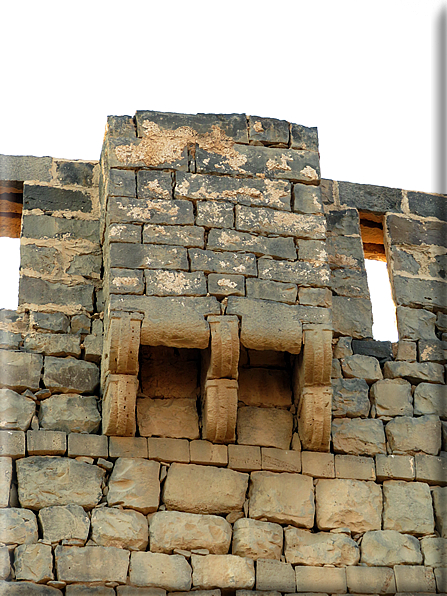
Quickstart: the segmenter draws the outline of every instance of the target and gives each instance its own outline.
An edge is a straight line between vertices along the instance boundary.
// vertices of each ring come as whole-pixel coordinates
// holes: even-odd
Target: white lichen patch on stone
[[[217,281],[217,285],[220,287],[226,288],[229,289],[233,289],[237,287],[237,283],[226,278],[222,278]]]
[[[280,181],[275,181],[267,179],[264,180],[268,201],[273,205],[284,205],[281,199],[288,196],[287,187],[288,189],[288,183],[286,182],[281,183]],[[281,186],[283,187],[281,190]]]
[[[109,228],[108,232],[110,237],[111,237],[119,236],[125,230],[125,226],[124,225],[114,224],[113,226],[109,226]]]
[[[258,133],[264,132],[264,130],[261,122],[260,121],[256,121],[253,125],[253,130]]]
[[[284,154],[282,154],[279,162],[274,159],[267,160],[266,165],[267,169],[271,171],[279,170],[280,171],[291,171],[291,167],[288,165],[287,161],[293,161],[293,158],[289,157]]]
[[[134,287],[138,285],[139,284],[139,280],[135,277],[116,277],[112,280],[112,284],[118,288],[127,287]]]
[[[128,217],[135,218],[139,220],[151,219],[151,215],[150,211],[161,213],[171,216],[176,216],[179,211],[179,207],[173,203],[166,202],[161,200],[154,200],[141,200],[143,207],[136,206],[132,207],[127,206],[119,201],[115,202],[119,209],[125,211]]]
[[[301,170],[300,173],[302,175],[310,180],[318,180],[319,178],[317,173],[315,169],[309,166],[307,166]]]
[[[185,148],[189,148],[194,155],[196,145],[207,152],[215,153],[224,157],[228,166],[237,171],[245,173],[241,168],[248,158],[234,149],[234,141],[226,135],[224,131],[217,125],[211,126],[211,132],[203,133],[198,133],[190,127],[186,126],[179,127],[173,130],[164,129],[152,121],[146,120],[142,123],[143,137],[139,144],[122,145],[114,149],[117,159],[123,163],[143,162],[148,166],[157,166],[161,164],[174,162],[181,159]]]
[[[159,183],[158,179],[154,179],[156,180],[149,181],[143,186],[144,190],[148,190],[164,198],[169,199],[172,197],[171,196],[168,190],[162,188],[160,184]]]
[[[162,271],[157,273],[157,284],[160,288],[172,293],[180,294],[184,291],[191,289],[192,285],[191,281],[181,272],[174,272]]]

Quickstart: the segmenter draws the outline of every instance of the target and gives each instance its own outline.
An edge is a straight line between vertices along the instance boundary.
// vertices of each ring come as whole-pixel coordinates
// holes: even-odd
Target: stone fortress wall
[[[17,205],[23,197],[21,224],[21,274],[18,311],[0,311],[0,594],[159,596],[199,589],[200,596],[251,592],[319,594],[419,594],[447,592],[447,399],[446,200],[444,196],[320,179],[317,130],[277,120],[239,115],[195,115],[137,112],[136,117],[109,117],[100,162],[0,156],[0,210],[16,215],[2,219],[2,228],[18,229]],[[388,261],[397,311],[399,343],[372,341],[372,319],[364,256]]]

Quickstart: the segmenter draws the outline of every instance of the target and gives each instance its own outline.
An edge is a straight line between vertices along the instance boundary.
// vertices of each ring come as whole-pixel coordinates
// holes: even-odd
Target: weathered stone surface
[[[10,491],[12,476],[12,458],[8,457],[0,457],[0,508],[8,507],[10,496]]]
[[[34,277],[22,276],[19,283],[19,305],[30,308],[37,308],[33,305],[51,305],[52,309],[56,304],[59,309],[62,305],[76,311],[84,310],[90,313],[94,311],[93,300],[93,296],[94,286],[90,284],[81,284],[70,286],[65,284],[47,281],[39,278]],[[95,228],[96,239],[98,235],[97,222]],[[82,222],[84,225],[90,222]]]
[[[447,246],[447,224],[439,221],[411,219],[407,217],[398,215],[391,214],[386,217],[386,223],[392,244],[415,245],[425,245],[423,244],[434,245]]]
[[[421,279],[413,277],[406,277],[395,274],[393,277],[393,282],[397,305],[402,305],[411,307],[428,309],[432,308],[437,309],[441,309],[445,308],[445,299],[446,285],[445,281]]]
[[[81,354],[80,339],[78,336],[67,334],[57,334],[39,333],[34,335],[25,337],[24,348],[29,351],[41,353],[47,356],[63,357],[68,356],[79,357]]]
[[[444,381],[444,367],[440,364],[427,362],[423,363],[397,361],[393,362],[386,362],[384,366],[384,378],[404,378],[413,384],[417,384],[421,382],[436,383],[442,384]]]
[[[436,589],[436,583],[434,574],[432,568],[417,566],[395,566],[394,571],[396,582],[396,587],[399,592],[426,593],[435,593]]]
[[[120,457],[130,458],[134,457],[141,458],[148,458],[148,450],[147,439],[143,437],[115,437],[111,436],[109,439],[109,457],[113,459]]]
[[[172,174],[169,172],[165,172],[145,170],[139,170],[137,173],[137,189],[138,197],[143,198],[149,198],[172,199]],[[130,196],[128,195],[124,195],[120,192],[120,196]],[[115,170],[111,170],[112,173]]]
[[[445,452],[441,452],[440,457],[419,453],[415,454],[416,480],[426,482],[430,485],[438,485],[443,486],[447,485],[447,458]]]
[[[238,443],[245,445],[257,445],[267,447],[276,447],[282,449],[289,449],[292,436],[293,416],[288,410],[283,410],[272,408],[239,407],[237,417],[237,427]]]
[[[400,454],[414,454],[420,451],[433,455],[437,455],[441,447],[441,423],[438,417],[433,415],[428,415],[419,417],[400,416],[394,419],[386,425],[385,430],[389,446],[393,453]]]
[[[279,370],[263,368],[244,368],[239,370],[239,387],[238,400],[247,406],[263,406],[286,407],[292,405],[292,393],[290,383],[290,375],[284,370]]]
[[[189,258],[191,265],[191,271],[203,271],[207,273],[242,274],[248,276],[257,276],[256,259],[255,254],[246,253],[220,252],[208,250],[194,249],[188,249]]]
[[[372,457],[366,457],[350,455],[341,455],[337,454],[335,457],[335,478],[342,478],[364,480],[371,480],[375,482],[376,478],[374,460]]]
[[[196,224],[202,226],[216,228],[225,228],[229,229],[234,228],[234,208],[232,204],[228,202],[206,201],[199,201],[196,203],[197,207]],[[212,248],[209,245],[208,248]]]
[[[335,478],[335,470],[334,455],[330,453],[319,452],[315,451],[301,451],[302,465],[302,473],[317,478]]]
[[[223,378],[234,379],[238,379],[238,367],[240,350],[239,331],[239,323],[237,317],[225,316],[209,316],[208,321],[211,331],[210,352],[205,359],[202,352],[202,377],[205,373],[207,379],[218,379]]]
[[[370,301],[362,298],[351,298],[339,296],[333,296],[332,303],[333,328],[336,335],[350,336],[356,338],[372,337],[372,313]]]
[[[447,364],[447,341],[441,341],[437,340],[421,340],[418,342],[419,358],[419,362],[436,362],[442,364]]]
[[[434,525],[433,508],[429,488],[427,484],[419,482],[406,483],[406,482],[390,480],[383,483],[384,506],[383,517],[383,530],[393,530],[418,536],[433,533]]]
[[[96,586],[81,584],[67,584],[65,591],[65,596],[115,596],[115,592],[113,588],[98,585]],[[130,593],[124,592],[123,594],[132,594]],[[166,596],[164,595],[156,595],[159,596]]]
[[[208,205],[213,200],[219,201],[224,200],[246,205],[253,205],[267,207],[282,210],[290,211],[291,184],[283,180],[255,179],[245,180],[241,178],[236,178],[216,176],[207,176],[185,173],[176,174],[177,182],[174,191],[175,198],[206,199]]]
[[[246,291],[247,297],[256,299],[269,300],[288,303],[289,304],[295,304],[297,296],[297,287],[295,284],[255,279],[250,278],[246,280]],[[299,301],[303,304],[306,304],[306,302]]]
[[[367,591],[382,594],[396,594],[396,589],[395,580],[393,570],[385,567],[378,567],[374,568],[359,566],[346,567],[347,585],[350,593],[364,593],[366,589]]]
[[[192,581],[194,587],[203,589],[222,588],[236,589],[239,588],[253,588],[255,581],[255,575],[254,562],[249,558],[230,555],[210,555],[204,556],[194,555],[190,558],[193,570]]]
[[[144,313],[141,330],[141,344],[152,346],[167,346],[181,348],[194,348],[205,349],[209,342],[209,327],[204,317],[211,314],[221,314],[220,306],[215,297],[176,297],[134,296],[111,296],[110,305],[112,309],[121,310],[132,310]]]
[[[436,315],[433,313],[423,309],[417,309],[400,306],[396,308],[396,314],[399,336],[400,339],[418,340],[423,339],[427,340],[436,339],[435,329]]]
[[[117,242],[140,243],[142,234],[142,226],[133,224],[111,224],[106,227],[105,236],[106,242],[112,243]]]
[[[300,287],[298,291],[298,300],[301,305],[304,305],[330,308],[332,305],[332,292],[327,288],[312,288]]]
[[[0,429],[11,430],[20,430],[24,431],[28,429],[36,408],[33,400],[6,388],[0,388]]]
[[[373,404],[375,405],[377,416],[412,416],[413,412],[412,394],[411,389],[411,384],[403,379],[388,379],[380,380],[373,384],[370,392]]]
[[[139,244],[115,243],[110,245],[110,266],[118,268],[145,269],[161,269],[188,270],[187,252],[185,248],[177,246],[162,245],[154,244]]]
[[[296,261],[292,262],[265,258],[260,258],[258,262],[259,278],[265,280],[272,280],[277,282],[296,283],[301,286],[329,286],[329,269],[324,264],[319,266],[301,261]]]
[[[51,178],[51,169],[53,161],[51,157],[45,157],[6,155],[0,155],[0,180],[18,181],[37,180],[44,182],[50,182]]]
[[[251,142],[257,145],[271,145],[287,147],[289,143],[289,124],[287,121],[270,118],[264,118],[256,116],[248,116],[248,122],[249,138]]]
[[[129,572],[130,582],[137,586],[143,586],[161,588],[172,591],[179,590],[189,591],[191,587],[191,569],[188,563],[184,557],[180,555],[169,555],[160,553],[144,552],[132,552]]]
[[[121,548],[94,546],[81,547],[65,546],[57,546],[55,550],[55,559],[58,579],[67,582],[109,582],[125,583],[129,564],[129,552]]]
[[[107,374],[103,390],[102,421],[102,432],[107,435],[130,436],[134,436],[136,429],[135,411],[138,386],[138,376],[129,374]],[[106,364],[103,361],[103,372]]]
[[[159,399],[142,398],[137,400],[137,422],[139,430],[141,436],[154,436],[176,438],[198,439],[200,437],[198,421],[198,414],[196,406],[196,400],[187,398]]]
[[[150,551],[170,554],[176,549],[180,549],[190,551],[194,549],[206,549],[212,554],[227,554],[230,546],[232,533],[231,526],[224,518],[213,515],[202,515],[172,511],[159,511],[150,518]]]
[[[143,294],[145,288],[143,275],[143,271],[134,269],[110,268],[109,279],[106,275],[106,284],[108,284],[108,289],[109,293],[122,294]]]
[[[24,208],[31,210],[36,208],[48,212],[64,210],[79,211],[83,213],[91,212],[92,206],[91,194],[87,191],[78,189],[77,190],[26,182],[24,186]]]
[[[228,467],[243,472],[249,472],[262,469],[261,449],[259,446],[237,445],[230,444],[232,445],[228,445]]]
[[[285,541],[285,555],[287,562],[292,564],[316,566],[328,565],[332,565],[340,567],[348,565],[356,565],[360,557],[359,545],[346,535],[342,534],[328,533],[324,532],[312,533],[306,530],[289,527],[284,531]]]
[[[68,394],[54,395],[46,400],[42,401],[39,412],[39,422],[42,429],[51,430],[63,431],[68,433],[73,432],[95,433],[99,428],[101,417],[98,409],[97,400],[95,397],[75,395],[77,394]]]
[[[190,201],[157,199],[147,198],[121,197],[117,198],[111,197],[108,203],[108,217],[110,223],[147,223],[161,225],[194,225],[194,220],[193,206]]]
[[[36,543],[38,539],[38,533],[36,517],[34,513],[26,509],[14,508],[2,508],[0,511],[0,542],[7,545],[27,544]]]
[[[90,526],[90,521],[88,515],[81,506],[70,503],[64,506],[53,506],[40,509],[39,514],[39,522],[42,529],[44,541],[54,544],[62,541],[66,544],[82,546],[86,543],[89,534]]]
[[[24,431],[6,430],[0,430],[0,457],[10,457],[14,459],[24,457],[25,455],[25,435]]]
[[[364,269],[360,270],[345,268],[339,268],[331,270],[330,283],[332,291],[337,295],[341,296],[369,298],[369,290],[367,281],[366,272]]]
[[[229,443],[235,441],[236,420],[237,416],[238,384],[235,379],[209,379],[204,386],[202,398],[202,438],[215,443]]]
[[[176,271],[171,271],[158,270],[154,271],[145,271],[146,291],[146,295],[165,296],[173,295],[194,296],[204,296],[207,292],[206,279],[202,272],[193,273]]]
[[[245,278],[241,275],[234,275],[214,274],[212,273],[208,275],[208,293],[221,297],[232,295],[241,296],[245,296]]]
[[[260,591],[274,590],[286,592],[295,591],[296,587],[295,575],[293,567],[289,564],[281,561],[269,559],[258,559],[256,566],[256,588]]]
[[[270,301],[235,297],[228,298],[227,314],[238,315],[242,317],[241,330],[241,343],[249,349],[262,350],[287,351],[291,353],[299,353],[301,349],[302,332],[299,307]]]
[[[339,528],[348,528],[353,532],[363,532],[371,530],[377,530],[381,528],[382,508],[382,492],[380,487],[374,483],[347,479],[319,479],[316,486],[316,515],[317,525],[320,530],[329,530]]]
[[[375,455],[381,453],[386,453],[385,436],[382,420],[377,420],[354,418],[352,419],[346,418],[332,420],[332,438],[334,451],[338,453],[344,453],[354,455]]]
[[[297,256],[294,240],[290,237],[286,238],[276,237],[271,238],[267,237],[244,233],[229,229],[211,229],[208,236],[207,245],[207,249],[221,251],[223,250],[235,252],[249,252],[258,256],[269,256],[287,259],[295,260]]]
[[[294,195],[293,211],[304,214],[316,214],[322,212],[321,189],[318,187],[300,184],[295,184],[293,187],[293,197]]]
[[[119,458],[115,463],[114,469],[109,481],[109,490],[107,496],[107,501],[109,506],[118,505],[137,510],[144,514],[150,513],[158,509],[160,488],[159,481],[159,471],[160,465],[158,462],[137,458]]]
[[[256,519],[266,518],[269,522],[287,523],[299,527],[312,528],[314,521],[314,506],[313,483],[311,477],[302,475],[285,473],[261,472],[252,472],[249,494],[250,501],[249,506],[249,517]]]
[[[123,510],[116,508],[107,508],[106,507],[93,509],[91,519],[92,531],[91,540],[99,546],[123,548],[131,551],[138,550],[145,550],[148,543],[148,525],[146,517],[140,512],[129,510]]]
[[[342,594],[347,593],[346,573],[345,569],[325,567],[296,566],[295,569],[297,588],[301,592],[306,592],[310,595],[316,595],[315,589],[319,594],[323,592],[333,594],[333,593]]]
[[[154,437],[147,438],[149,458],[150,459],[166,463],[175,462],[190,463],[189,442],[187,439],[166,438]]]
[[[30,581],[38,583],[45,583],[54,578],[53,573],[53,563],[52,550],[50,545],[42,544],[22,544],[17,547],[14,552],[14,559],[15,579]]]
[[[338,236],[330,235],[327,239],[326,246],[328,254],[328,263],[335,268],[343,267],[353,269],[364,269],[364,259],[362,243],[360,235],[356,236]],[[330,224],[331,215],[328,215],[328,227]],[[360,234],[360,229],[357,229],[357,233]]]
[[[61,590],[46,585],[38,584],[33,584],[25,581],[21,582],[0,582],[0,592],[1,596],[62,596]]]
[[[383,379],[379,363],[377,359],[369,356],[365,356],[357,354],[343,358],[341,362],[342,369],[345,377],[350,378],[356,378],[365,379],[368,384]]]
[[[160,346],[159,347],[141,346],[140,351],[141,368],[140,373],[142,393],[147,397],[156,398],[196,398],[198,394],[198,362],[197,353],[193,350],[168,348]]]
[[[283,528],[278,524],[255,520],[247,518],[243,518],[236,521],[233,528],[233,533],[232,554],[243,557],[247,557],[254,560],[263,559],[280,559],[283,545]]]
[[[228,462],[228,454],[226,445],[217,445],[205,440],[195,440],[190,442],[190,462],[196,464],[218,466],[227,466]]]
[[[6,580],[10,577],[11,573],[11,569],[9,551],[6,546],[0,546],[0,580]]]
[[[300,395],[298,407],[298,429],[303,447],[308,450],[317,451],[329,451],[331,432],[331,416],[332,386],[310,386],[304,388],[299,392],[295,386],[295,395]],[[327,358],[323,358],[324,366],[319,369],[325,371],[326,369]],[[317,355],[318,351],[314,354]]]
[[[306,261],[311,263],[316,267],[321,267],[327,263],[328,259],[328,255],[326,249],[326,242],[323,240],[297,239],[296,242],[298,249],[298,256],[300,261]],[[326,268],[326,274],[329,272]]]
[[[175,463],[170,466],[164,487],[163,500],[168,510],[178,510],[191,513],[212,514],[230,513],[232,511],[241,511],[244,503],[248,482],[248,475],[228,469],[190,464],[188,465]]]
[[[0,330],[0,349],[6,349],[17,350],[22,340],[22,336],[21,333],[16,333],[3,330]]]
[[[392,343],[389,341],[367,340],[352,340],[352,347],[354,354],[370,356],[378,359],[380,364],[383,364],[386,360],[390,360],[393,358],[392,347]]]
[[[22,238],[43,238],[74,239],[81,238],[96,243],[98,242],[98,221],[92,221],[69,219],[45,215],[27,215],[23,220]]]
[[[375,459],[376,461],[376,475],[379,482],[390,479],[403,480],[413,480],[415,477],[415,470],[414,457],[401,455],[376,455]]]
[[[358,417],[367,417],[370,409],[370,403],[368,395],[368,385],[364,379],[336,379],[332,381],[333,392],[332,407],[332,415],[335,417],[347,417],[351,418]]]
[[[347,182],[338,182],[340,200],[340,204],[356,208],[362,211],[381,214],[387,212],[401,212],[402,191],[399,189]],[[388,217],[397,217],[392,215]]]
[[[421,547],[424,558],[424,565],[428,567],[446,567],[447,555],[447,540],[444,538],[426,537],[421,539]]]
[[[59,391],[62,393],[93,393],[99,384],[99,370],[96,364],[72,358],[67,358],[45,357],[45,367],[43,379],[45,386],[52,391]]]
[[[318,215],[306,215],[277,211],[268,209],[247,207],[238,205],[236,208],[236,229],[243,232],[262,234],[276,234],[280,236],[290,236],[307,239],[321,240],[325,238],[326,232],[326,219]]]
[[[41,355],[14,351],[0,350],[0,369],[3,371],[0,379],[0,385],[16,391],[23,391],[27,389],[34,391],[38,390],[39,386],[43,359]]]
[[[361,545],[361,563],[373,567],[393,567],[394,565],[409,564],[422,564],[422,555],[419,541],[416,537],[401,533],[395,530],[379,530],[377,531],[369,531],[364,534]]]
[[[318,132],[316,127],[306,127],[302,125],[292,124],[291,127],[291,147],[294,149],[304,149],[310,151],[318,151]]]
[[[132,197],[136,196],[136,177],[134,171],[113,168],[109,170],[107,180],[108,183],[107,188],[107,193],[111,196],[121,196]],[[144,197],[145,195],[139,183],[139,190],[138,195]],[[143,170],[138,172],[139,182],[141,182],[141,176],[145,171]],[[167,177],[170,177],[170,174],[163,174]],[[153,195],[158,198],[162,198],[157,195]],[[151,174],[151,171],[146,173]]]
[[[117,596],[166,596],[166,590],[159,588],[149,588],[129,586],[127,585],[125,586],[117,586],[116,590]],[[174,594],[186,595],[188,592],[178,592]],[[203,596],[220,596],[220,594],[214,594],[210,595],[204,594]],[[201,593],[196,596],[202,596]]]
[[[432,490],[433,503],[435,515],[436,524],[436,528],[440,534],[442,538],[447,538],[447,489],[446,487],[433,487]]]

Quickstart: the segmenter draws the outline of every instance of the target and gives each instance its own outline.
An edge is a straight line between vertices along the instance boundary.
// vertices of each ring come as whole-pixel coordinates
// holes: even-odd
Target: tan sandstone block
[[[125,583],[126,581],[129,559],[129,552],[120,548],[93,546],[82,547],[68,546],[57,546],[55,550],[55,556],[57,575],[58,580],[64,581],[68,583],[77,582],[112,582]]]
[[[440,534],[443,538],[447,538],[447,487],[433,487],[431,490],[432,494],[434,510],[435,511],[436,527]]]
[[[402,564],[422,564],[422,555],[419,541],[416,537],[401,533],[395,530],[367,531],[363,536],[361,547],[361,562],[371,567],[391,567]]]
[[[14,552],[14,559],[15,579],[29,581],[37,583],[44,583],[54,579],[53,572],[53,562],[52,549],[50,545],[40,544],[24,544],[18,546]]]
[[[64,541],[64,544],[68,544],[84,546],[89,536],[90,524],[90,520],[87,514],[81,506],[73,504],[68,504],[64,506],[53,506],[40,509],[39,514],[39,521],[42,531],[44,540],[53,544]]]
[[[375,459],[376,461],[376,472],[377,480],[380,482],[387,480],[413,480],[415,476],[415,470],[414,457],[401,455],[376,455]]]
[[[307,451],[301,451],[302,461],[302,473],[317,478],[334,478],[335,476],[334,455],[330,453]]]
[[[281,561],[269,559],[258,559],[256,566],[256,586],[257,590],[275,590],[283,592],[288,592],[295,591],[296,585],[295,574],[292,565]]]
[[[356,566],[346,568],[347,584],[350,593],[363,593],[394,594],[396,593],[396,586],[393,569],[382,567],[374,567],[376,568]]]
[[[362,532],[381,528],[382,506],[382,492],[380,487],[374,483],[347,479],[321,479],[316,483],[316,516],[318,528],[322,530],[328,530],[347,527],[353,532]]]
[[[447,539],[436,537],[424,537],[421,541],[421,548],[424,559],[424,565],[427,567],[447,567]]]
[[[207,589],[218,588],[230,589],[253,588],[255,581],[255,575],[254,562],[248,558],[244,558],[232,555],[209,555],[205,556],[193,555],[191,561],[193,570],[192,581],[195,588]]]
[[[313,592],[317,591],[318,593],[325,592],[331,594],[343,594],[347,592],[346,573],[345,568],[316,567],[308,566],[296,566],[295,570],[297,587],[297,591],[302,592]]]
[[[103,507],[94,509],[91,516],[92,533],[91,538],[98,546],[123,548],[129,550],[145,550],[148,543],[148,525],[146,517],[141,513],[131,510],[124,510],[116,508]]]
[[[6,457],[1,457],[0,460],[0,507],[8,507],[10,495],[10,491],[12,476],[12,458]]]
[[[417,453],[415,456],[416,480],[425,482],[431,485],[447,486],[447,457],[443,454],[439,457],[434,456],[421,453]]]
[[[283,542],[283,530],[280,524],[254,520],[249,518],[241,518],[234,523],[233,530],[232,554],[244,557],[248,557],[253,560],[264,559],[275,559],[279,560],[281,557]]]
[[[261,470],[261,450],[259,446],[241,445],[228,445],[228,466],[229,468],[244,472],[248,472],[256,470]]]
[[[211,379],[205,382],[202,398],[202,438],[215,443],[229,443],[235,441],[236,420],[237,416],[238,386],[238,382],[233,379]]]
[[[28,455],[64,455],[67,448],[66,432],[45,430],[28,430],[26,438]]]
[[[0,511],[0,542],[7,545],[12,544],[28,544],[37,542],[38,538],[37,522],[35,514],[27,509],[15,508],[2,508]]]
[[[138,387],[138,378],[136,375],[114,374],[109,374],[106,378],[103,387],[102,426],[102,431],[104,435],[134,436],[136,428],[135,417],[135,410],[136,398]]]
[[[109,437],[109,457],[113,459],[116,458],[148,458],[148,450],[147,439],[144,437]]]
[[[265,518],[270,522],[287,523],[295,526],[311,528],[314,522],[314,499],[313,482],[311,477],[298,474],[263,472],[252,472],[249,494],[249,514],[250,518],[258,519]]]
[[[70,433],[68,436],[68,456],[71,457],[85,456],[95,458],[108,458],[108,438],[104,435],[99,435],[75,433]]]
[[[335,474],[336,478],[357,479],[359,480],[374,481],[376,477],[374,459],[371,457],[347,455],[341,455],[337,454],[335,457]]]
[[[297,473],[301,472],[301,451],[286,450],[273,448],[261,447],[262,470],[278,472],[286,472]]]
[[[204,359],[202,362],[203,371],[208,379],[217,379],[221,378],[238,379],[238,367],[240,346],[239,335],[239,322],[237,316],[216,316],[212,315],[207,318],[210,329],[210,351],[204,354]]]
[[[239,374],[239,401],[248,406],[260,406],[287,407],[292,404],[292,394],[290,380],[290,375],[284,370],[280,370],[261,368],[242,368]]]
[[[161,588],[172,591],[181,590],[189,591],[191,587],[191,569],[188,563],[184,557],[180,555],[169,555],[160,553],[144,552],[132,552],[131,557],[129,575],[131,583],[137,586],[143,586]]]
[[[198,395],[198,369],[196,352],[192,350],[177,350],[170,348],[141,346],[141,388],[144,395],[151,398],[186,398],[195,399]]]
[[[6,580],[10,578],[11,572],[10,557],[8,548],[5,546],[0,546],[0,580]]]
[[[397,590],[400,592],[414,592],[436,593],[436,583],[433,571],[434,569],[420,566],[398,565],[394,567]]]
[[[305,449],[313,451],[326,452],[330,451],[332,406],[332,396],[333,392],[331,386],[310,386],[303,388],[299,398],[298,411],[298,429],[302,444]]]
[[[148,447],[149,459],[170,463],[173,462],[189,463],[190,459],[189,446],[189,441],[186,439],[160,438],[150,437],[148,439]]]
[[[230,513],[232,511],[241,511],[244,503],[248,482],[248,475],[228,469],[190,464],[189,465],[175,463],[170,466],[164,487],[163,500],[168,510],[178,510],[191,513],[214,514]]]
[[[341,567],[349,565],[356,565],[360,557],[360,553],[358,544],[346,535],[333,533],[321,532],[313,533],[309,531],[291,527],[287,527],[284,532],[285,540],[285,556],[288,563],[302,565],[318,566],[329,565]]]
[[[137,401],[137,421],[140,435],[148,437],[155,436],[169,438],[199,439],[199,432],[198,415],[195,399],[185,399],[181,398],[167,399],[161,399],[139,398]]]
[[[387,481],[383,483],[384,506],[383,513],[383,529],[389,529],[418,536],[433,533],[434,529],[434,519],[432,502],[429,488],[427,484],[419,482]]]
[[[214,515],[204,515],[171,511],[158,511],[151,516],[149,529],[150,535],[150,551],[170,554],[176,549],[191,551],[195,549],[206,549],[212,554],[227,554],[230,546],[232,533],[231,525],[222,517]]]
[[[119,458],[115,463],[114,468],[109,481],[109,490],[107,496],[107,501],[109,506],[118,505],[137,510],[144,514],[158,510],[160,489],[159,476],[160,463],[153,461],[148,461],[144,459]]]
[[[228,464],[228,449],[226,445],[216,445],[208,441],[202,440],[194,440],[190,442],[190,457],[191,463],[204,465],[225,466]]]
[[[283,410],[272,408],[242,407],[238,409],[237,418],[237,429],[238,443],[246,445],[257,445],[267,447],[274,447],[282,449],[289,449],[292,436],[293,422],[293,415],[287,410]]]
[[[413,400],[411,390],[411,384],[403,379],[399,378],[397,379],[389,379],[379,380],[371,386],[370,393],[372,401],[376,408],[376,412],[377,416],[413,416]]]
[[[25,457],[25,432],[13,430],[0,430],[0,457],[10,457],[14,459]]]

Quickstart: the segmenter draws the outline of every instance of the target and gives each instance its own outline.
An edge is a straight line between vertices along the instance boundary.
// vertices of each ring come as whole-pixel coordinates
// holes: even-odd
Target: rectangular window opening
[[[373,336],[375,340],[397,342],[398,338],[395,304],[393,298],[387,264],[387,258],[384,244],[383,225],[383,217],[368,213],[360,213],[360,225],[368,284],[372,306],[373,316]]]
[[[15,181],[0,181],[0,278],[2,282],[0,286],[0,308],[4,308],[16,310],[18,306],[19,270],[20,268],[20,241],[23,201],[23,182]]]

